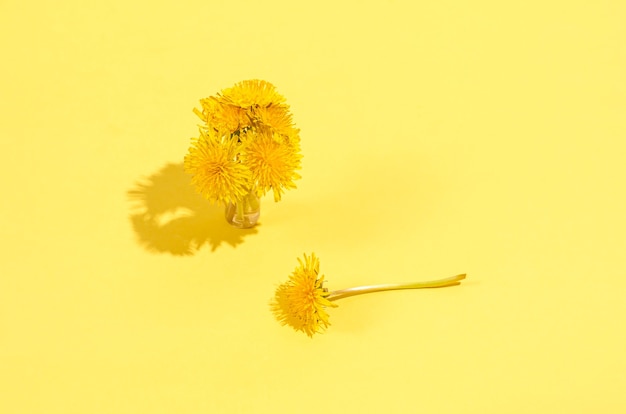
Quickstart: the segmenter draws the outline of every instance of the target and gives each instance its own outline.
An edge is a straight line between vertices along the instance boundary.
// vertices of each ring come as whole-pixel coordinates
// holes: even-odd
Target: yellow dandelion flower
[[[271,104],[279,104],[284,102],[285,98],[276,91],[275,86],[265,80],[252,79],[254,80],[246,80],[238,83],[233,87],[223,90],[220,94],[224,101],[233,105],[243,108],[249,108],[253,106],[267,106]]]
[[[256,185],[260,197],[272,188],[275,201],[279,201],[285,189],[297,188],[293,182],[301,176],[295,172],[301,168],[301,156],[298,142],[290,143],[275,139],[271,131],[259,131],[253,139],[249,138],[250,134],[247,135],[243,160],[250,170],[252,175],[252,180]]]
[[[299,265],[294,271],[287,282],[280,285],[270,306],[274,314],[280,323],[284,325],[289,325],[298,331],[302,331],[311,337],[316,333],[325,330],[330,324],[328,315],[325,310],[326,307],[337,307],[326,298],[330,294],[323,288],[324,276],[319,276],[319,261],[315,254],[308,256],[304,254],[304,261],[298,258]]]
[[[213,202],[226,203],[234,203],[249,192],[250,173],[247,167],[236,160],[241,146],[236,140],[224,139],[211,135],[211,131],[201,132],[201,136],[194,140],[184,160],[184,167],[186,172],[192,174],[192,182],[199,193]]]
[[[212,129],[230,134],[236,131],[250,126],[250,118],[246,110],[240,107],[229,104],[216,97],[209,97],[200,101],[202,108],[202,112],[194,107],[194,113],[208,125]]]
[[[294,127],[291,113],[290,113],[287,105],[272,105],[265,107],[253,108],[253,116],[256,121],[270,128],[280,134],[289,137],[297,137],[299,130]]]
[[[400,284],[386,284],[354,287],[330,292],[323,287],[324,277],[319,275],[319,260],[313,252],[310,256],[304,255],[304,261],[298,259],[299,265],[290,276],[288,281],[278,286],[274,297],[270,303],[270,308],[277,320],[283,325],[288,325],[297,331],[305,332],[310,338],[316,333],[322,333],[330,326],[329,317],[326,311],[326,307],[337,307],[334,301],[348,297],[362,294],[392,290],[409,289],[436,288],[459,285],[462,280],[466,278],[466,274],[460,274],[452,277],[430,281]]]

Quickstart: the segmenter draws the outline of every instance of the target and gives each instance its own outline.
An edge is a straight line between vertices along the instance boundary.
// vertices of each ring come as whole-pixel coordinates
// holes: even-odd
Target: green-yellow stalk
[[[326,298],[327,300],[332,301],[348,297],[362,294],[393,290],[410,289],[437,288],[459,285],[461,280],[466,279],[466,274],[460,274],[449,278],[430,281],[401,284],[387,284],[363,286],[355,287],[333,291]]]

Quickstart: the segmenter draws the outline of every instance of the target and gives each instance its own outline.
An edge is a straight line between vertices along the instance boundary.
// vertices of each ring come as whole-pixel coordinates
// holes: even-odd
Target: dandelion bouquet
[[[271,310],[280,324],[291,326],[294,330],[304,332],[311,338],[315,333],[323,332],[330,326],[329,317],[326,308],[331,307],[337,307],[336,300],[356,295],[390,290],[409,289],[435,288],[459,285],[466,275],[462,274],[448,278],[430,281],[402,284],[386,284],[354,287],[330,292],[323,286],[324,276],[319,274],[319,259],[312,253],[310,257],[305,254],[304,260],[298,259],[299,265],[290,276],[289,280],[278,287],[270,304]]]
[[[199,130],[199,137],[194,138],[184,161],[185,171],[192,175],[192,183],[198,192],[212,202],[227,205],[227,219],[237,227],[251,227],[257,222],[259,207],[259,198],[272,190],[275,201],[279,201],[285,190],[295,188],[294,180],[301,178],[297,172],[301,167],[301,161],[299,129],[295,128],[288,105],[272,84],[262,80],[246,80],[205,99],[200,100],[201,108],[193,110],[202,121]],[[247,214],[256,211],[256,216]]]

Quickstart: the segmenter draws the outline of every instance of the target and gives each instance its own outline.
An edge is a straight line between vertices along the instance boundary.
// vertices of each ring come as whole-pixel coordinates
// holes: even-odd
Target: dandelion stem
[[[243,223],[244,221],[244,214],[246,202],[246,198],[242,198],[239,202],[236,203],[236,217],[239,222]]]
[[[434,288],[445,287],[459,285],[461,280],[465,279],[466,274],[461,274],[448,278],[430,281],[401,284],[390,284],[372,285],[355,287],[333,291],[326,298],[327,300],[332,301],[348,297],[367,293],[371,293],[392,290],[411,289]]]

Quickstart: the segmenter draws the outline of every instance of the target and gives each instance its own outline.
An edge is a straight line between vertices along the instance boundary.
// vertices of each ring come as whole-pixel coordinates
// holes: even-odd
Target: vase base
[[[230,204],[226,208],[225,214],[226,220],[230,225],[236,228],[243,229],[251,228],[255,226],[259,220],[260,214],[259,210],[242,214],[237,214],[237,209],[236,205]]]

